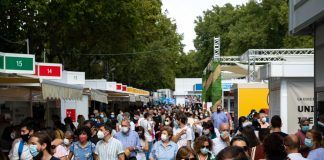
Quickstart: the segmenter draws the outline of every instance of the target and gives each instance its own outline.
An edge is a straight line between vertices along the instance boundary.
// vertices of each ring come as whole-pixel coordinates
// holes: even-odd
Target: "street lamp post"
[[[26,41],[27,49],[27,54],[29,54],[29,39],[28,38],[24,41]]]

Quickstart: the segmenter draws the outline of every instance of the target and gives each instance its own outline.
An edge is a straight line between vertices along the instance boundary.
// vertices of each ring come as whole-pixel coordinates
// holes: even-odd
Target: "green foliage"
[[[202,96],[202,100],[205,102],[212,102],[213,104],[219,100],[220,100],[222,95],[221,80],[221,76],[218,76],[216,80],[212,82],[208,88],[204,87],[206,86],[203,87]],[[206,74],[203,74],[203,76],[202,81],[205,83],[211,75],[220,64],[218,61],[213,61],[209,70],[206,70]]]
[[[182,56],[181,55],[183,46],[180,42],[182,38],[176,31],[176,26],[161,10],[161,0],[127,0],[123,1],[117,0],[101,1],[76,0],[0,0],[0,35],[13,41],[20,41],[28,38],[30,42],[30,52],[36,55],[36,61],[43,61],[43,51],[46,50],[46,56],[47,62],[53,62],[62,63],[65,70],[80,71],[86,71],[86,78],[105,78],[111,81],[114,80],[135,87],[152,90],[160,88],[173,88],[176,74],[181,74],[185,75],[186,70],[184,66],[179,66],[175,61],[182,62]],[[0,51],[5,52],[11,52],[26,53],[26,47],[24,43],[20,44],[9,43],[2,38],[0,41]],[[116,54],[125,53],[142,52],[145,51],[155,51],[142,53],[113,56],[101,56],[97,54]],[[177,71],[180,67],[183,71]]]
[[[205,11],[203,17],[197,17],[195,30],[197,35],[196,39],[193,41],[197,50],[197,62],[199,65],[199,70],[202,72],[210,60],[213,54],[213,37],[217,37],[220,36],[221,40],[221,56],[240,55],[249,49],[256,48],[303,48],[312,47],[313,45],[312,37],[308,36],[293,37],[288,35],[288,0],[264,0],[261,2],[249,1],[246,5],[240,6],[233,6],[227,3],[224,7],[214,6],[212,10]]]

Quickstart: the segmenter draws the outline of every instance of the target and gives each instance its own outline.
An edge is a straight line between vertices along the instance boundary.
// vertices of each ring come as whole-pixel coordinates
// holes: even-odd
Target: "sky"
[[[166,9],[168,12],[167,16],[174,20],[177,25],[177,31],[179,34],[183,34],[183,39],[182,43],[186,45],[185,46],[184,51],[187,52],[190,50],[195,50],[193,43],[194,38],[195,39],[196,35],[194,29],[195,26],[194,21],[195,20],[197,16],[202,16],[204,11],[208,9],[212,9],[212,6],[216,5],[220,6],[224,6],[224,4],[229,3],[230,3],[235,6],[236,5],[240,5],[245,3],[249,1],[247,0],[162,0],[163,5],[162,8],[163,13]]]

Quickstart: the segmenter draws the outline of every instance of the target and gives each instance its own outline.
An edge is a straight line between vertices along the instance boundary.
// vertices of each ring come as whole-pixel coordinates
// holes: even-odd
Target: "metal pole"
[[[248,84],[250,81],[250,51],[248,51]]]
[[[29,54],[29,39],[27,37],[26,41],[27,49],[27,54]]]
[[[46,60],[45,58],[47,57],[45,57],[46,51],[45,53],[45,49],[44,47],[43,57],[43,61],[45,64]]]

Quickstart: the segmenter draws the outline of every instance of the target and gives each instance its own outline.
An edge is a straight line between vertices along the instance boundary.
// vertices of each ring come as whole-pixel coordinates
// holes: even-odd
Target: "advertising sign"
[[[314,86],[313,82],[309,81],[303,82],[293,82],[289,81],[287,84],[287,99],[288,123],[288,133],[296,133],[299,128],[299,122],[301,118],[305,117],[309,119],[310,121],[310,129],[313,125],[314,121]]]
[[[118,83],[116,85],[116,90],[121,91],[122,89],[122,84]]]
[[[37,74],[40,78],[49,79],[61,79],[62,75],[62,64],[48,63],[37,63],[36,66],[36,76]]]
[[[76,123],[76,109],[66,109],[66,117],[70,117],[74,123],[75,121]]]
[[[35,56],[33,55],[20,54],[6,53],[0,53],[0,71],[6,73],[10,73],[29,74],[34,74],[35,72],[35,66],[34,68],[35,62]]]

